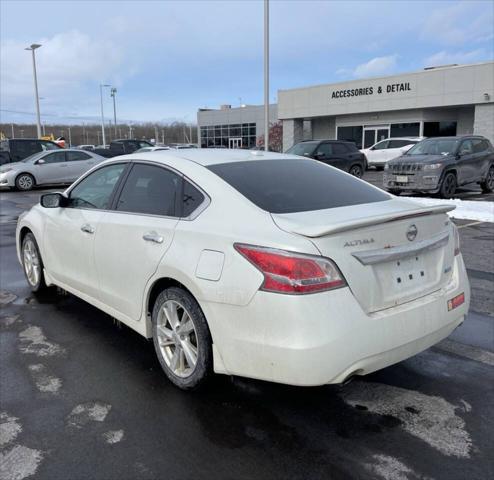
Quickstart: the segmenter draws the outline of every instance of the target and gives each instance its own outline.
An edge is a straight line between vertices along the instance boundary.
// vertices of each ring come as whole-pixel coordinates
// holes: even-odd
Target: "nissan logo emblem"
[[[413,241],[416,237],[418,232],[418,230],[415,224],[413,224],[407,229],[406,234],[406,236],[409,241]]]

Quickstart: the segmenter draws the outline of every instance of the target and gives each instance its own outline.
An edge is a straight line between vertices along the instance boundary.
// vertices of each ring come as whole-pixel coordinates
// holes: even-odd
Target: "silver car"
[[[62,149],[60,150],[39,152],[19,162],[5,164],[0,167],[0,187],[5,187],[16,188],[23,191],[31,190],[35,186],[47,184],[67,184],[71,183],[88,170],[105,159],[101,156],[89,151],[82,151],[78,149]]]

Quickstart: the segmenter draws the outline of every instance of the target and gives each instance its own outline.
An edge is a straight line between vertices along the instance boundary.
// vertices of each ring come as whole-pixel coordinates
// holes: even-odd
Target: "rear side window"
[[[80,161],[87,160],[91,158],[91,156],[83,152],[79,152],[69,151],[70,152],[66,152],[67,160],[68,161]]]
[[[176,202],[181,182],[181,177],[171,171],[161,167],[143,164],[135,164],[126,180],[116,206],[116,210],[127,212],[166,216],[177,216]]]
[[[237,190],[254,204],[266,211],[273,213],[290,213],[325,209],[383,201],[391,199],[389,195],[352,176],[319,162],[308,160],[263,160],[228,163],[214,165],[207,167]]]
[[[204,200],[204,195],[200,191],[187,181],[184,181],[183,202],[183,206],[182,217],[187,217],[193,213],[199,206]]]
[[[334,144],[333,145],[333,154],[338,155],[345,154],[349,153],[349,151],[346,146],[347,145],[336,143]]]
[[[389,143],[388,148],[399,148],[403,147],[417,143],[417,142],[406,140],[390,140]]]

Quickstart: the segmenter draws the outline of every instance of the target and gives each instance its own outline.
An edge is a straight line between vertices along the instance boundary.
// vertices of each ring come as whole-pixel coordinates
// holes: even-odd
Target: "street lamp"
[[[103,97],[103,87],[111,87],[111,85],[107,84],[100,84],[100,94],[101,114],[101,122],[102,136],[102,140],[103,148],[107,147],[106,146],[105,128],[104,121]]]
[[[37,135],[39,139],[41,136],[41,126],[40,113],[39,100],[37,80],[36,66],[35,55],[35,50],[43,46],[39,44],[33,44],[29,47],[24,49],[32,52],[33,75],[34,77],[35,98],[37,118]]]
[[[264,150],[267,151],[269,150],[269,0],[264,0],[264,120],[265,124],[264,129]]]
[[[116,97],[117,89],[113,87],[110,92],[111,92],[111,96],[113,99],[114,120],[114,129],[115,139],[117,136],[117,131],[116,112]]]

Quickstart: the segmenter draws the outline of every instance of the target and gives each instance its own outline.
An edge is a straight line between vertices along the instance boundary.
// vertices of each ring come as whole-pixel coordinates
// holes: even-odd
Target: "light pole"
[[[14,125],[12,122],[11,126],[12,134],[12,138],[15,138]]]
[[[41,124],[40,115],[39,98],[38,91],[37,76],[36,67],[35,54],[35,50],[42,46],[39,44],[33,44],[29,47],[25,48],[25,50],[31,51],[32,55],[33,73],[34,80],[35,96],[36,109],[37,119],[37,135],[39,139],[41,136]]]
[[[113,87],[110,92],[111,92],[111,96],[113,99],[114,120],[114,131],[115,139],[117,136],[117,131],[116,112],[116,97],[117,89]]]
[[[100,84],[100,93],[101,113],[101,120],[102,138],[102,142],[104,149],[106,146],[105,127],[104,123],[104,119],[103,98],[103,87],[111,87],[111,85],[107,84]]]
[[[265,124],[264,129],[264,150],[267,151],[269,150],[269,0],[264,0],[264,120]]]

